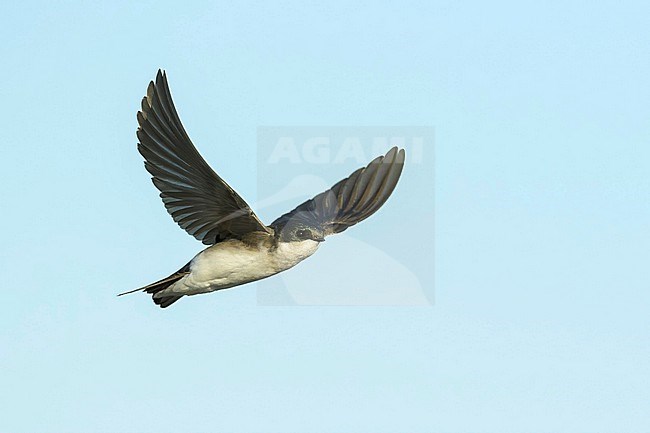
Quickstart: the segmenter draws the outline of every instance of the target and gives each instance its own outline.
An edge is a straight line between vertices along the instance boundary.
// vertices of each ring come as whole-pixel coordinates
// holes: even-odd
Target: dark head
[[[278,237],[281,242],[298,242],[307,240],[311,240],[319,242],[323,242],[325,239],[325,233],[320,229],[315,227],[311,227],[301,224],[292,224],[290,223],[282,227]]]

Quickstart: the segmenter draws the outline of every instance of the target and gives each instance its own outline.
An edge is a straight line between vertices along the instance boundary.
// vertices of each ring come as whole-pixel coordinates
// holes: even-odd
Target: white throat
[[[294,266],[301,261],[312,255],[318,248],[320,243],[311,239],[297,242],[279,242],[277,248],[273,254],[275,263],[277,267],[278,272]]]

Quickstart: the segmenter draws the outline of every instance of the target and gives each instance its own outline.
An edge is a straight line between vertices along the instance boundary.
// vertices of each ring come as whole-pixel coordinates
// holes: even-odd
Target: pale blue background
[[[300,2],[230,4],[151,2],[3,2],[0,8],[0,190],[2,194],[0,338],[0,431],[7,432],[334,432],[646,432],[650,430],[649,200],[650,136],[650,9],[645,2],[406,2],[311,5]],[[185,125],[205,155],[245,197],[256,197],[256,127],[262,125],[433,125],[436,129],[436,298],[434,307],[258,307],[253,285],[183,302],[163,312],[144,297],[117,298],[113,295],[173,271],[201,248],[165,214],[135,150],[135,113],[147,84],[159,66],[167,68]],[[374,222],[386,227],[405,210],[388,206]],[[421,264],[430,252],[418,244],[409,260]],[[403,236],[416,236],[431,226],[407,226]]]

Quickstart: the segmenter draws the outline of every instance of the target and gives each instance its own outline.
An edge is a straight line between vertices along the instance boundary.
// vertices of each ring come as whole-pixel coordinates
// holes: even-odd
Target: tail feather
[[[152,296],[152,298],[155,304],[160,306],[161,308],[165,308],[169,306],[181,298],[184,295],[179,295],[181,296],[170,296],[162,297],[158,298],[154,296]]]
[[[152,298],[155,304],[160,306],[162,308],[166,308],[181,298],[184,295],[169,295],[156,297],[156,294],[166,289],[182,278],[190,272],[189,263],[173,274],[165,278],[140,288],[118,294],[120,296],[140,291],[143,291],[147,293],[152,294]]]

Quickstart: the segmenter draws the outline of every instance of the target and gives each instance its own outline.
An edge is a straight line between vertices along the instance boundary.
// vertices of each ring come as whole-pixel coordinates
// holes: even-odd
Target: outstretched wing
[[[159,70],[155,82],[150,82],[146,95],[142,101],[142,108],[137,115],[139,126],[137,133],[139,141],[138,150],[145,159],[145,167],[152,176],[153,183],[161,191],[160,196],[173,219],[188,233],[208,246],[228,238],[240,238],[247,233],[259,231],[271,233],[270,229],[263,224],[246,203],[228,184],[215,173],[197,151],[187,134],[174,107],[165,73]]]
[[[347,178],[342,180],[326,191],[303,203],[289,213],[283,215],[272,223],[271,227],[277,231],[281,231],[283,227],[289,223],[300,223],[310,227],[319,227],[325,235],[339,233],[367,218],[374,213],[384,204],[395,188],[403,168],[405,157],[405,151],[394,146],[386,155],[377,157],[365,167],[355,171]]]

